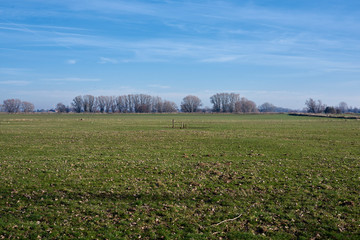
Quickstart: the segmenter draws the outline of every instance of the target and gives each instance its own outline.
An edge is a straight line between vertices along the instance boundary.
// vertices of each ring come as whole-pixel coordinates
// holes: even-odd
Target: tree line
[[[323,104],[321,100],[315,100],[311,98],[309,98],[305,103],[306,106],[305,111],[309,113],[318,113],[333,114],[352,113],[360,113],[360,109],[355,107],[355,108],[350,107],[344,102],[340,102],[338,106],[328,106],[325,104]]]
[[[130,95],[114,96],[98,96],[96,97],[92,95],[76,96],[73,100],[71,104],[71,108],[65,106],[64,104],[60,103],[57,104],[56,109],[59,112],[64,112],[73,111],[78,113],[83,112],[93,113],[97,112],[104,113],[117,113],[115,112],[124,113],[156,113],[177,112],[177,105],[173,102],[166,100],[164,100],[160,97],[155,97],[145,94],[128,94]]]
[[[62,103],[58,103],[54,111],[61,113],[75,112],[79,113],[83,112],[88,113],[157,113],[186,112],[190,113],[195,112],[235,113],[280,112],[284,112],[295,111],[288,109],[274,106],[273,104],[267,102],[257,107],[254,102],[244,97],[240,97],[240,94],[234,93],[216,93],[209,98],[213,108],[206,107],[202,108],[202,102],[197,96],[189,95],[183,98],[179,109],[173,101],[163,100],[161,97],[144,94],[132,94],[117,96],[106,96],[80,95],[73,98],[70,107]],[[360,113],[360,109],[349,107],[345,102],[341,102],[338,106],[327,106],[319,100],[315,100],[311,98],[305,101],[305,108],[302,112],[315,113],[337,114],[349,112]],[[24,113],[34,112],[34,105],[29,102],[16,99],[8,99],[3,101],[3,105],[0,105],[0,110],[10,113],[26,112]]]
[[[254,102],[244,98],[240,98],[240,95],[235,93],[218,93],[210,97],[213,108],[210,110],[206,108],[201,108],[202,102],[197,96],[191,95],[184,97],[179,108],[174,102],[163,99],[159,97],[155,97],[145,94],[133,94],[118,96],[100,96],[96,97],[91,95],[78,96],[74,98],[71,104],[71,108],[67,107],[63,103],[58,103],[56,109],[59,112],[64,112],[73,111],[78,113],[83,112],[95,113],[93,112],[108,113],[159,113],[178,112],[178,111],[191,113],[194,112],[202,112],[207,111],[229,113],[235,112],[240,113],[259,112]]]
[[[15,113],[22,112],[27,113],[34,112],[35,109],[34,104],[31,103],[26,101],[22,101],[19,99],[8,99],[3,101],[3,104],[0,109],[3,111],[10,113]]]

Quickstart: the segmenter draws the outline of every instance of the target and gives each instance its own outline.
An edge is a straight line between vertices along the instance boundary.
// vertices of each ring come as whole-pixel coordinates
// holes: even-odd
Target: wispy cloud
[[[118,60],[114,58],[104,57],[99,58],[98,63],[104,64],[109,63],[115,64],[121,62],[149,62],[188,61],[210,63],[223,63],[232,62],[262,65],[295,65],[299,68],[303,67],[310,68],[318,67],[319,70],[354,71],[355,68],[350,69],[346,66],[357,64],[343,53],[339,54],[340,49],[348,51],[360,51],[356,46],[360,45],[360,41],[352,39],[335,39],[328,41],[314,33],[310,34],[298,34],[290,36],[280,37],[273,33],[266,37],[253,40],[240,40],[216,39],[192,38],[191,40],[182,38],[176,39],[171,38],[151,39],[138,39],[130,41],[111,37],[74,33],[55,33],[42,39],[43,43],[35,41],[37,45],[44,46],[62,46],[68,48],[75,48],[82,47],[98,49],[100,51],[110,51],[120,56],[127,55],[126,60]],[[71,64],[77,63],[75,59],[71,59],[66,63]]]
[[[79,31],[85,31],[85,29],[78,28],[72,27],[54,26],[48,25],[41,25],[27,24],[8,22],[10,23],[0,23],[0,33],[6,33],[7,39],[12,39],[13,44],[16,44],[18,42],[22,43],[22,46],[26,41],[26,46],[32,46],[39,45],[43,46],[50,45],[55,45],[53,46],[68,48],[68,47],[55,40],[57,36],[80,36]],[[85,36],[86,35],[80,35]]]
[[[70,59],[66,61],[67,64],[71,64],[72,65],[77,63],[78,61],[75,59]]]
[[[111,63],[114,64],[118,63],[118,60],[117,60],[113,58],[100,57],[99,61],[98,62],[98,63],[103,64]]]
[[[165,89],[169,89],[172,87],[165,85],[153,84],[149,84],[151,85],[147,85],[152,88]]]
[[[96,12],[98,17],[109,15],[119,21],[118,15],[125,14],[137,17],[132,24],[138,26],[147,27],[148,21],[140,16],[150,17],[161,25],[174,28],[176,33],[164,34],[158,38],[151,36],[131,39],[121,38],[114,36],[97,35],[95,30],[90,34],[84,34],[78,33],[82,28],[45,25],[0,23],[0,27],[14,29],[35,35],[33,39],[29,38],[28,45],[49,47],[56,46],[71,48],[90,48],[100,52],[112,51],[120,56],[127,56],[125,61],[107,57],[100,57],[97,63],[137,62],[135,61],[148,62],[187,61],[211,63],[241,62],[254,60],[258,64],[274,64],[277,59],[285,59],[287,55],[302,57],[316,61],[320,59],[339,59],[339,50],[359,51],[360,41],[348,34],[354,34],[354,31],[344,30],[344,23],[349,23],[349,19],[343,19],[339,22],[337,18],[325,12],[320,13],[289,9],[284,10],[268,7],[260,7],[253,4],[237,3],[226,1],[218,1],[210,3],[202,1],[198,2],[159,1],[155,2],[131,1],[96,0],[88,1],[64,1],[57,4],[72,10],[69,14],[73,17],[91,17],[83,14],[90,10]],[[351,24],[345,24],[347,26],[360,27],[356,22],[352,21]],[[241,28],[233,23],[247,23]],[[342,34],[337,35],[334,29],[338,29]],[[277,57],[275,59],[266,60],[271,56]],[[237,58],[244,55],[251,57],[246,58]],[[128,57],[130,52],[132,57]],[[329,53],[334,53],[331,57]]]
[[[216,63],[220,63],[231,62],[235,61],[241,57],[242,56],[221,56],[217,57],[211,58],[201,60],[201,62]]]
[[[358,25],[354,18],[347,17],[340,20],[334,12],[318,11],[318,9],[308,9],[304,11],[300,9],[290,8],[276,8],[276,4],[272,7],[266,7],[257,5],[256,1],[250,5],[248,1],[196,1],[155,1],[150,2],[146,1],[96,0],[89,1],[81,0],[76,1],[62,1],[62,5],[66,6],[78,14],[79,12],[92,11],[102,15],[110,15],[115,16],[124,15],[140,17],[151,17],[164,20],[164,23],[179,29],[186,30],[188,25],[212,25],[215,23],[240,22],[250,22],[254,24],[267,24],[275,26],[291,26],[302,27],[311,25],[312,27],[325,29],[332,28],[350,28],[354,30]],[[343,27],[343,22],[348,23]]]
[[[101,81],[101,79],[95,78],[82,78],[74,77],[71,77],[67,78],[51,78],[45,79],[43,80],[48,81],[65,82],[97,82]]]
[[[146,2],[134,1],[127,1],[119,0],[115,1],[109,0],[94,0],[90,1],[84,0],[79,0],[77,1],[64,1],[63,5],[64,4],[70,8],[75,11],[91,11],[100,12],[108,14],[111,13],[122,14],[126,13],[146,15],[154,15],[156,12],[156,6],[153,5]]]
[[[30,32],[39,31],[58,31],[63,30],[70,31],[74,31],[78,32],[79,31],[84,31],[88,29],[81,28],[62,26],[49,25],[37,24],[39,25],[32,24],[28,24],[9,22],[0,22],[0,29],[18,31]]]
[[[314,35],[302,35],[291,38],[280,38],[251,41],[237,41],[198,39],[187,40],[183,39],[155,39],[130,41],[120,40],[95,36],[85,36],[56,38],[57,42],[70,47],[82,46],[106,49],[110,50],[120,55],[128,54],[130,52],[132,56],[121,62],[156,62],[190,60],[194,62],[217,63],[234,62],[261,65],[280,65],[313,68],[318,67],[319,71],[325,68],[337,69],[350,70],[349,65],[357,65],[355,61],[342,54],[340,55],[335,52],[329,56],[330,52],[340,49],[343,45],[347,45],[345,41],[336,43],[333,41],[328,42],[319,40],[310,40]],[[103,64],[108,63],[118,63],[118,59],[101,57],[98,62]],[[353,41],[352,40],[351,45],[356,46]],[[333,49],[329,52],[328,48]]]
[[[23,74],[28,71],[29,71],[29,69],[21,68],[0,68],[0,74],[9,75],[18,75]]]
[[[25,86],[30,84],[31,83],[30,81],[14,80],[9,80],[5,81],[0,81],[0,85],[6,85],[21,86]]]

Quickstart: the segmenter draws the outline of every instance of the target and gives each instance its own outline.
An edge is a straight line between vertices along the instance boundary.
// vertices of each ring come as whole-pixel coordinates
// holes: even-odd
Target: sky
[[[60,102],[69,105],[75,96],[89,94],[96,96],[115,96],[141,93],[161,97],[179,104],[186,95],[197,95],[205,106],[211,107],[209,97],[216,93],[235,92],[259,105],[267,101],[279,107],[303,109],[308,98],[318,99],[330,106],[335,106],[344,100],[349,106],[360,107],[360,1],[356,0],[207,0],[126,0],[0,0],[0,102],[6,99],[15,98],[34,103],[37,109],[53,108]]]

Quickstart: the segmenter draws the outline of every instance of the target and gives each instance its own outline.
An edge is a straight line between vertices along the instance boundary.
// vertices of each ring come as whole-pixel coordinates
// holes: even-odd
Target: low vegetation
[[[140,238],[151,239],[224,239],[265,239],[269,238],[284,239],[359,239],[360,233],[360,140],[360,122],[352,119],[336,119],[278,115],[166,114],[125,114],[121,115],[87,114],[44,115],[0,114],[0,238],[21,239],[49,238],[128,239]]]
[[[298,113],[294,112],[296,113],[289,113],[289,115],[294,116],[298,116],[315,117],[331,118],[344,119],[356,119],[360,120],[360,115],[358,114],[332,114],[314,113]]]

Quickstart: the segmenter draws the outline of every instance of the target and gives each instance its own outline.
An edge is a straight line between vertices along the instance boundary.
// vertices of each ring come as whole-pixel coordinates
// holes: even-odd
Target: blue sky
[[[205,1],[155,0],[151,1],[93,0],[2,0],[0,4],[0,102],[11,97],[34,103],[36,108],[53,108],[59,101],[69,105],[76,95],[91,94],[97,96],[143,93],[157,96],[180,103],[183,97],[190,94],[200,97],[206,106],[210,106],[209,97],[217,92],[235,92],[259,104],[270,102],[277,106],[302,109],[307,98],[320,99],[328,105],[336,105],[343,100],[350,106],[360,107],[360,0],[269,0]]]

